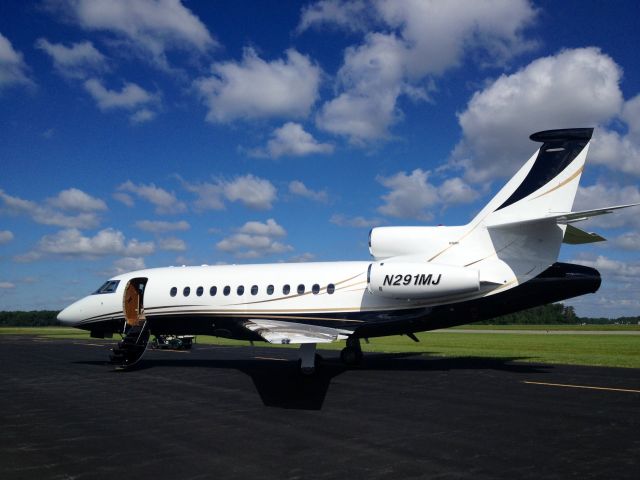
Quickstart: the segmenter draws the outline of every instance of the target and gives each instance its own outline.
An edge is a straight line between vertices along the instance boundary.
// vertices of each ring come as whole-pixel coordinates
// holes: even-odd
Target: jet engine
[[[480,287],[480,275],[478,270],[463,267],[437,264],[426,262],[406,262],[384,261],[370,264],[368,271],[368,289],[371,294],[391,298],[424,299],[450,296],[469,293],[478,291]]]
[[[369,249],[372,256],[377,259],[390,258],[390,257],[422,254],[427,258],[449,246],[457,244],[459,240],[467,231],[467,227],[453,226],[430,226],[426,227],[414,226],[412,227],[378,227],[371,230],[369,234]]]

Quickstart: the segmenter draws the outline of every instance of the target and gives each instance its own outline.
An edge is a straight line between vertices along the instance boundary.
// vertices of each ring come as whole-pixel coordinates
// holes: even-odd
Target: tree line
[[[569,325],[590,324],[639,324],[640,316],[630,317],[622,317],[614,319],[581,317],[577,316],[573,307],[564,305],[560,303],[554,303],[533,308],[483,321],[476,323],[491,325],[519,324],[532,325],[545,325],[562,324]],[[0,326],[26,327],[31,326],[55,326],[59,324],[56,318],[59,311],[43,310],[37,311],[0,311]]]

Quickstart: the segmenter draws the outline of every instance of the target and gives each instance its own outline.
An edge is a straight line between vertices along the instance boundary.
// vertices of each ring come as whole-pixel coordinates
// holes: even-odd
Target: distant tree
[[[51,326],[60,325],[56,318],[59,311],[40,310],[42,311],[0,311],[0,326]]]

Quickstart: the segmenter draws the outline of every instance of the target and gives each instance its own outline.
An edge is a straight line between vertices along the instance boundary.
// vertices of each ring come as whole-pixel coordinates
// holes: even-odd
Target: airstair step
[[[145,352],[147,347],[150,335],[148,326],[145,321],[144,324],[131,327],[126,333],[125,337],[113,347],[110,357],[111,362],[121,367],[130,367],[134,365],[141,359]]]

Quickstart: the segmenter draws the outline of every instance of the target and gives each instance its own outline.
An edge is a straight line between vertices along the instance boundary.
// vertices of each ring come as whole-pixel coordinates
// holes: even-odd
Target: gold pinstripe
[[[584,165],[581,167],[573,174],[568,178],[556,186],[545,192],[544,192],[533,198],[534,199],[544,196],[560,188],[570,182],[574,179],[581,174],[584,168]]]

